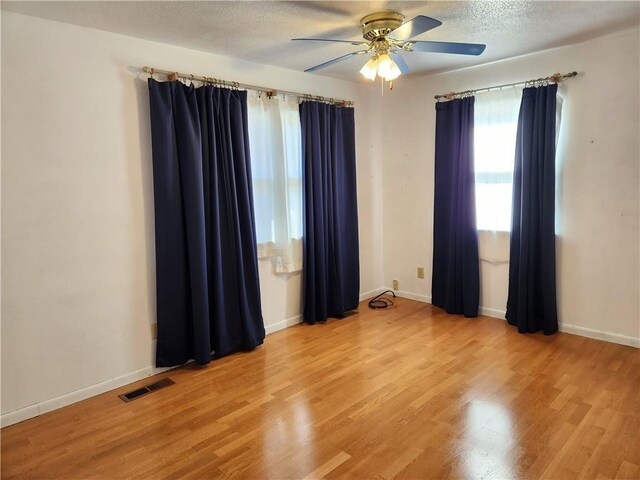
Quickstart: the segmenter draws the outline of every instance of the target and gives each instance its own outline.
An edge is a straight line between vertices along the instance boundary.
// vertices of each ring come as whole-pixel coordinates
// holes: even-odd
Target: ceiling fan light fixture
[[[389,81],[393,80],[397,78],[401,75],[401,71],[395,62],[391,58],[387,53],[383,53],[378,60],[378,69],[377,74],[385,80]]]
[[[372,81],[375,80],[376,75],[378,70],[378,61],[377,57],[373,57],[361,68],[360,72],[364,77]]]
[[[305,72],[313,72],[358,55],[373,53],[373,57],[359,70],[362,75],[372,81],[378,76],[389,82],[410,71],[408,66],[400,54],[408,52],[428,52],[463,55],[481,55],[487,46],[482,44],[420,40],[414,40],[417,36],[441,26],[442,22],[436,19],[422,15],[418,15],[409,21],[404,21],[405,17],[400,13],[392,11],[384,11],[370,14],[361,19],[362,32],[365,42],[360,42],[351,40],[320,38],[296,38],[291,40],[347,43],[355,46],[364,47],[364,49],[343,55],[305,70]],[[395,54],[398,63],[392,60],[390,54]]]

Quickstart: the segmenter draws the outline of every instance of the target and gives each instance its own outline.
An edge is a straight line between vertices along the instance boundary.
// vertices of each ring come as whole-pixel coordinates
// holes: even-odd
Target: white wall
[[[435,111],[433,95],[541,77],[556,72],[578,71],[582,75],[566,82],[559,88],[564,104],[558,153],[557,203],[558,305],[563,330],[640,346],[639,165],[640,161],[639,134],[639,32],[635,30],[586,42],[465,70],[398,81],[393,94],[384,96],[384,109],[388,118],[383,161],[384,227],[384,276],[386,286],[398,278],[402,292],[429,301],[431,288]],[[508,263],[493,265],[483,260],[481,264],[481,305],[486,314],[503,317],[506,306]],[[508,234],[480,233],[480,252],[483,259],[508,259]],[[416,266],[427,266],[424,281],[416,278]]]
[[[356,117],[361,258],[361,291],[366,292],[382,285],[381,253],[381,217],[374,211],[380,208],[380,166],[376,159],[376,139],[371,134],[369,90],[368,86],[266,66],[114,34],[3,12],[2,17],[2,377],[2,414],[19,411],[2,419],[7,424],[152,373],[154,348],[149,325],[155,322],[153,203],[147,77],[138,68],[147,65],[272,87],[356,101]],[[267,331],[286,326],[286,320],[296,321],[301,311],[301,275],[275,276],[268,261],[259,262],[264,315]]]

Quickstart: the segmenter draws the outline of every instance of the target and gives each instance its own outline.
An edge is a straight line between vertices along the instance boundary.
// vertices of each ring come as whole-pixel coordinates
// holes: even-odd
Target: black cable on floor
[[[394,292],[390,290],[386,290],[370,300],[368,303],[369,308],[374,309],[380,309],[387,308],[393,305],[394,303],[390,298],[381,297],[387,293],[390,293],[395,299],[396,297]]]

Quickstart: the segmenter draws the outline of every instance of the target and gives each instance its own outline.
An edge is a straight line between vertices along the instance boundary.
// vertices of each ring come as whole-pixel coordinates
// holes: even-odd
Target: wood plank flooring
[[[116,396],[152,380],[142,381],[1,430],[2,478],[141,478],[250,478],[254,479],[425,478],[537,478],[559,479],[640,478],[640,350],[561,333],[553,336],[521,335],[503,321],[486,317],[470,319],[446,314],[433,306],[399,298],[391,309],[374,311],[361,304],[358,314],[322,325],[300,325],[269,335],[264,346],[252,352],[236,354],[216,361],[203,370],[189,366],[167,373],[177,384],[126,404]]]

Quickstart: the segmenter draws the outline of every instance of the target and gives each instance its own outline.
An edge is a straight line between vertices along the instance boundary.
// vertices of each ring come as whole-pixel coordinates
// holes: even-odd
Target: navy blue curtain
[[[467,317],[474,317],[478,316],[479,298],[479,258],[476,225],[474,164],[473,155],[474,96],[445,102],[439,102],[435,104],[436,112],[435,178],[432,289],[432,303],[452,314],[462,314]]]
[[[359,256],[355,148],[354,110],[317,102],[307,101],[300,104],[302,139],[304,192],[304,321],[311,324],[326,321],[327,317],[342,317],[347,311],[357,308],[359,299]]]
[[[180,365],[192,359],[198,364],[208,364],[214,356],[221,356],[240,350],[248,350],[262,344],[265,333],[261,310],[254,221],[247,122],[246,92],[204,86],[197,89],[178,82],[159,82],[149,79],[153,161],[156,253],[157,319],[158,327],[156,361],[158,367]]]
[[[555,245],[555,154],[556,128],[556,101],[557,83],[542,87],[524,89],[519,114],[513,184],[513,204],[510,243],[509,288],[506,317],[509,323],[517,327],[520,333],[543,331],[547,335],[557,332]]]

